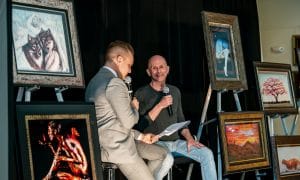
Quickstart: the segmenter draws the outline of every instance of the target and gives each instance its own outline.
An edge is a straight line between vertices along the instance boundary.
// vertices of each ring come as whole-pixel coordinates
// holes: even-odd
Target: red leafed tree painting
[[[287,93],[287,92],[282,81],[280,79],[271,77],[267,79],[263,84],[262,90],[262,94],[269,96],[273,96],[275,100],[276,103],[280,102],[278,100],[278,99],[280,95],[288,94]]]

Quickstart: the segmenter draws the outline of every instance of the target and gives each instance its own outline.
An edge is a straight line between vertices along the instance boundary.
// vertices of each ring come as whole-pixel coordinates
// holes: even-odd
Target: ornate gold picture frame
[[[267,134],[265,122],[264,113],[262,112],[224,112],[219,114],[219,120],[220,136],[222,144],[222,149],[224,172],[225,176],[227,174],[244,171],[266,168],[270,166],[270,162],[268,150]]]
[[[13,81],[15,85],[26,86],[31,86],[33,85],[54,87],[59,86],[66,86],[71,87],[84,88],[84,79],[82,69],[80,50],[79,46],[74,12],[73,7],[73,1],[57,0],[38,1],[34,0],[13,0],[12,5],[12,25],[13,47]]]
[[[248,89],[247,82],[244,65],[244,61],[239,27],[238,20],[238,16],[217,13],[202,11],[202,18],[204,35],[206,48],[206,52],[211,85],[213,90],[220,90],[224,89],[229,90],[244,90]]]

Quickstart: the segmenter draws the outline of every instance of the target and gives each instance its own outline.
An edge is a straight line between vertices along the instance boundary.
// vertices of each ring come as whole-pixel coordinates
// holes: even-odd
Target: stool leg
[[[191,163],[190,162],[188,172],[186,178],[186,180],[190,180],[193,168],[194,165],[195,164]]]
[[[167,180],[172,180],[172,167],[171,167],[167,175]]]
[[[108,171],[108,180],[115,180],[115,169],[113,168],[109,168]]]

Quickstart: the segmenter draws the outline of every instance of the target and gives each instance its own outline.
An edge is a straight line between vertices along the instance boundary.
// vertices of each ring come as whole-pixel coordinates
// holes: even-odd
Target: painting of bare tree
[[[262,108],[265,112],[273,114],[280,113],[297,113],[297,104],[295,101],[295,97],[294,92],[293,83],[291,72],[291,68],[289,64],[273,63],[267,63],[255,62],[254,64],[256,72],[256,76],[258,89],[258,94],[260,98],[260,103]]]

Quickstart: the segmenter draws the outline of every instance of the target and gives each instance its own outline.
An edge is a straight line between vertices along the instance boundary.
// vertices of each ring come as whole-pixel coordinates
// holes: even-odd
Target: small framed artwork
[[[238,172],[251,170],[258,169],[267,168],[270,166],[270,162],[268,150],[267,134],[265,122],[264,113],[262,112],[224,112],[219,114],[219,121],[220,135],[223,159],[224,173],[225,175]]]
[[[245,90],[248,88],[244,64],[243,54],[238,21],[238,16],[217,13],[202,11],[202,16],[204,36],[206,48],[206,52],[208,64],[211,85],[213,90],[220,90],[224,89],[231,90]]]
[[[275,136],[271,138],[272,142],[272,146],[273,160],[274,160],[273,164],[274,174],[277,178],[277,179],[284,180],[291,180],[300,179],[300,136]]]
[[[36,85],[41,86],[47,86],[51,87],[64,86],[80,88],[84,88],[84,82],[79,44],[78,41],[74,10],[73,9],[73,1],[57,0],[40,1],[34,0],[12,0],[12,25],[13,47],[13,81],[15,85],[26,86]]]
[[[261,107],[263,111],[267,114],[280,114],[297,113],[298,111],[297,104],[295,98],[295,96],[292,73],[291,72],[291,68],[289,64],[276,63],[258,62],[254,62],[254,66],[256,77],[259,98]]]
[[[94,105],[90,104],[18,104],[16,105],[20,152],[21,152],[23,175],[24,179],[79,179],[102,180],[102,174],[100,150],[95,114]]]

